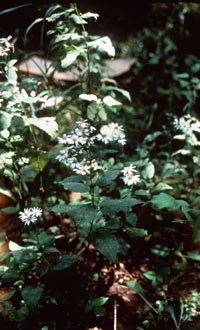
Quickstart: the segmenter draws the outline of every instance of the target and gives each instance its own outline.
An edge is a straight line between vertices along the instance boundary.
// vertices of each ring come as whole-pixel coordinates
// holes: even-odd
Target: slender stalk
[[[113,326],[113,330],[117,330],[117,301],[115,298],[114,303],[114,315]]]

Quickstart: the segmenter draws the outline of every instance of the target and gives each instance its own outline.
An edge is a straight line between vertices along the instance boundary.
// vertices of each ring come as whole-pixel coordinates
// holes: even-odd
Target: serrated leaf
[[[163,182],[160,182],[156,185],[155,190],[155,191],[159,191],[157,192],[168,190],[172,190],[173,188],[173,187]]]
[[[151,202],[155,207],[159,209],[163,209],[166,208],[170,210],[174,210],[177,209],[177,205],[176,201],[174,197],[168,194],[164,193],[160,193],[159,195],[153,196]]]
[[[42,295],[44,291],[44,288],[40,286],[25,286],[22,290],[22,297],[26,304],[30,309],[35,309],[37,306]]]
[[[118,199],[106,200],[102,202],[100,206],[102,213],[107,215],[116,213],[120,211],[125,211],[130,207],[132,207],[138,205],[142,203],[142,201],[140,200],[129,198],[125,198],[123,199]]]
[[[70,176],[59,182],[60,183],[64,184],[63,183],[75,182],[79,183],[83,181],[83,178],[84,180],[86,176],[82,175],[74,175]]]
[[[61,61],[61,65],[63,69],[64,67],[64,69],[68,67],[75,62],[75,61],[79,55],[80,55],[81,51],[80,49],[76,49],[68,52],[66,57]]]
[[[113,171],[109,171],[105,173],[98,179],[97,183],[99,186],[103,186],[108,185],[114,181],[118,176],[120,172],[119,170],[111,170]]]
[[[94,243],[97,249],[108,259],[112,262],[114,263],[118,263],[118,256],[117,256],[119,252],[119,244],[117,238],[112,234],[105,230],[100,230],[102,231],[96,231],[96,233],[92,236],[92,240]]]
[[[26,125],[30,125],[31,124],[36,127],[48,134],[50,137],[54,138],[57,136],[58,126],[56,122],[56,121],[55,117],[46,117],[38,118],[34,117],[36,118],[30,118],[26,120]]]
[[[171,211],[176,211],[181,210],[184,214],[187,220],[191,221],[193,219],[191,219],[189,206],[187,202],[183,200],[177,200],[172,196],[168,194],[164,193],[160,193],[159,195],[153,196],[152,200],[151,201],[154,206],[159,209],[165,209],[165,208]]]
[[[52,212],[57,213],[66,213],[68,212],[70,207],[68,205],[64,204],[58,204],[60,205],[55,205],[51,210]]]
[[[93,229],[92,225],[95,220],[98,216],[98,211],[97,207],[90,205],[82,205],[77,208],[75,212],[73,211],[72,210],[72,215],[74,218],[76,223],[78,234],[82,237],[88,236],[88,235],[92,230]],[[69,213],[68,213],[69,215],[71,214]]]
[[[85,184],[77,182],[67,182],[64,180],[60,182],[63,186],[65,190],[69,190],[74,192],[78,192],[82,193],[89,192],[89,188]]]

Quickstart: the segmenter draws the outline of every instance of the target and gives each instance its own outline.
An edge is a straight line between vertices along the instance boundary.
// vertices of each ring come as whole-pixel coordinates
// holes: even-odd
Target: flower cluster
[[[92,145],[94,145],[95,136],[93,136],[93,133],[96,129],[87,122],[87,120],[81,120],[83,121],[78,121],[75,129],[68,135],[64,134],[63,136],[58,138],[59,143],[65,145],[64,149],[60,151],[60,156],[59,154],[56,158],[60,161],[64,161],[68,167],[69,166],[73,170],[80,167],[80,156],[84,161],[84,156]]]
[[[77,168],[74,169],[74,172],[78,174],[84,175],[88,174],[92,171],[96,171],[95,172],[99,169],[99,166],[96,160],[94,158],[91,162],[86,160],[87,159],[83,159],[82,164],[78,164]]]
[[[31,223],[35,223],[42,214],[42,210],[38,207],[35,207],[31,208],[25,208],[23,212],[19,212],[19,219],[26,225],[30,225]]]
[[[6,37],[8,38],[0,38],[0,56],[7,56],[12,48],[13,52],[14,51],[14,47],[12,43],[11,44],[9,40],[13,37],[11,36]]]
[[[122,172],[124,176],[122,178],[125,184],[129,186],[133,185],[134,184],[138,184],[136,183],[140,182],[140,175],[134,173],[137,173],[137,171],[133,165],[132,164],[126,167],[124,167],[124,169],[120,172]]]
[[[116,123],[111,123],[102,127],[99,134],[95,134],[96,128],[92,126],[85,120],[81,120],[76,123],[76,127],[69,135],[65,134],[61,137],[58,138],[58,142],[64,145],[64,148],[60,152],[60,154],[56,157],[59,161],[63,161],[66,165],[77,173],[82,175],[90,173],[91,170],[95,171],[99,169],[99,166],[94,158],[92,161],[88,159],[88,154],[91,154],[92,147],[95,146],[95,142],[100,141],[106,144],[113,142],[116,142],[122,145],[124,145],[126,141],[124,131],[122,126],[120,126]]]
[[[112,123],[102,126],[100,130],[100,134],[97,135],[97,140],[104,142],[106,144],[110,143],[111,142],[117,142],[122,145],[125,145],[126,141],[124,132],[123,127],[117,124],[118,123]]]

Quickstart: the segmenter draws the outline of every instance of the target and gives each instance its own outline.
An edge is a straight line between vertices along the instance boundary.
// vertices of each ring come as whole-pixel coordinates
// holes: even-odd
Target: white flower
[[[51,97],[45,100],[42,104],[42,106],[43,108],[52,107],[60,104],[63,100],[64,99],[63,96],[54,96],[52,97]]]
[[[9,36],[6,38],[0,38],[0,56],[7,56],[12,48],[13,52],[14,51],[14,47],[12,43],[9,42],[9,41],[12,37],[13,36]]]
[[[85,175],[90,173],[90,166],[86,165],[80,165],[78,168],[74,169],[74,172],[78,174]]]
[[[120,171],[122,172],[124,176],[122,178],[125,184],[127,184],[129,186],[134,184],[138,184],[136,183],[140,182],[140,175],[134,173],[137,173],[137,171],[133,165],[132,164],[128,165],[130,166],[124,167],[124,169]]]
[[[95,171],[97,171],[99,168],[99,166],[96,160],[94,160],[96,159],[92,160],[91,164],[91,168]]]
[[[36,220],[37,222],[37,217],[35,217],[32,213],[31,209],[26,208],[25,207],[24,212],[19,212],[19,217],[21,221],[22,219],[22,223],[23,221],[25,225],[30,225],[30,224],[35,222]]]
[[[20,157],[22,158],[19,158],[17,162],[18,162],[18,164],[22,166],[22,165],[27,164],[29,163],[29,159],[24,157]]]
[[[37,218],[41,216],[42,214],[42,209],[38,207],[34,207],[30,209],[33,216]]]
[[[137,173],[137,170],[135,170],[135,165],[134,167],[131,163],[130,165],[126,167],[125,166],[123,170],[120,171],[125,175],[123,176],[129,176],[133,174],[134,172]]]
[[[134,184],[138,184],[136,183],[140,182],[140,175],[128,175],[126,176],[125,176],[122,178],[125,184],[127,184],[129,186]]]
[[[85,144],[86,140],[85,142],[85,138],[82,137],[84,136],[79,136],[76,134],[72,134],[74,135],[68,135],[68,137],[66,139],[66,143],[70,145],[73,145],[78,146],[80,143],[81,145]]]
[[[111,122],[110,124],[102,126],[100,130],[100,134],[97,135],[97,140],[104,142],[106,144],[110,142],[117,142],[123,145],[127,142],[126,141],[124,131],[122,126],[120,126],[116,123]]]
[[[57,158],[60,162],[64,161],[69,157],[67,152],[65,150],[61,150],[60,153],[60,155],[56,156],[56,160]]]
[[[42,214],[42,210],[41,209],[37,207],[32,207],[34,208],[25,208],[23,212],[19,212],[19,219],[23,222],[24,222],[25,225],[30,225],[31,223],[35,223]]]
[[[64,134],[63,137],[58,137],[58,142],[61,144],[67,144],[68,139],[68,135]]]
[[[173,123],[175,128],[179,130],[187,131],[190,127],[190,120],[186,120],[185,117],[181,117],[178,119],[179,118],[175,118]]]

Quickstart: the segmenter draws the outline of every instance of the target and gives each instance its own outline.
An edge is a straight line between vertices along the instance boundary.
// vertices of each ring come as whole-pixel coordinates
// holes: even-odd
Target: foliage
[[[40,17],[28,27],[25,36],[25,41],[35,24],[42,24],[42,35],[47,24],[50,54],[54,68],[73,72],[78,77],[76,82],[59,82],[45,72],[39,77],[26,77],[17,72],[17,60],[13,54],[14,47],[10,37],[0,39],[1,108],[0,115],[0,192],[10,197],[12,206],[1,208],[5,217],[14,216],[19,235],[13,240],[9,237],[9,251],[1,255],[0,278],[2,287],[8,288],[8,293],[2,296],[0,309],[2,324],[8,324],[18,329],[60,329],[60,318],[68,329],[73,326],[72,307],[77,309],[76,327],[82,325],[86,312],[102,319],[106,313],[106,305],[110,300],[106,293],[99,292],[96,288],[101,281],[100,273],[93,270],[93,257],[98,269],[103,265],[117,267],[121,261],[136,259],[138,251],[151,262],[147,271],[143,271],[143,281],[154,293],[151,299],[139,281],[125,281],[126,285],[138,295],[149,310],[139,321],[144,329],[152,326],[174,326],[178,330],[183,322],[190,322],[197,312],[197,293],[192,292],[192,298],[188,300],[179,294],[177,300],[171,289],[170,283],[179,271],[191,266],[198,267],[199,255],[194,246],[199,240],[199,208],[199,141],[200,125],[196,109],[199,86],[197,59],[191,55],[181,58],[174,35],[177,10],[179,14],[180,30],[184,23],[184,4],[172,5],[174,11],[172,16],[167,16],[163,28],[146,28],[133,39],[140,47],[131,49],[129,55],[136,57],[136,63],[129,75],[117,82],[108,77],[104,60],[115,56],[115,49],[108,37],[90,35],[87,31],[87,24],[98,19],[98,15],[90,12],[81,14],[75,4],[66,7],[56,4],[48,7],[44,17]],[[88,283],[84,282],[84,271],[88,260]],[[90,288],[89,277],[95,282],[96,287]],[[46,320],[46,315],[52,310],[55,315]],[[130,93],[122,88],[123,84],[129,89]],[[144,251],[136,250],[142,244]],[[69,302],[74,296],[71,307]]]

